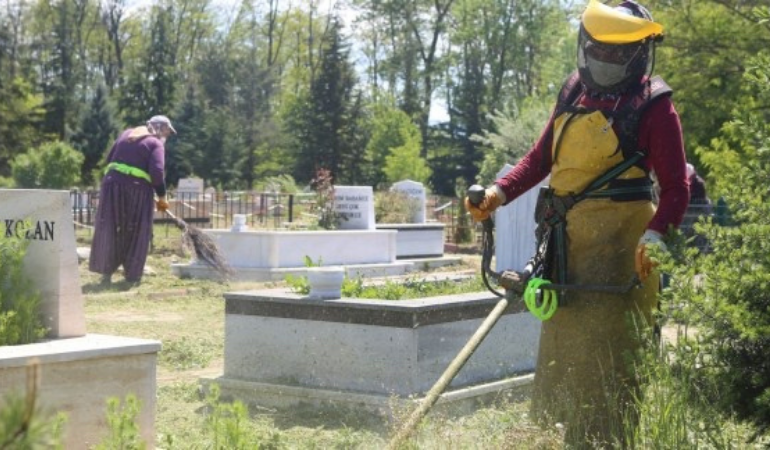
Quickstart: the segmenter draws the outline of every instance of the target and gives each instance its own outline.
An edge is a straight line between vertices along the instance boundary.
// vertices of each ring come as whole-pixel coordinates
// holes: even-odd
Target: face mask
[[[626,75],[626,71],[629,63],[623,64],[616,64],[604,62],[590,58],[587,58],[587,67],[591,74],[591,76],[596,83],[603,86],[611,86],[623,81]]]
[[[636,59],[642,47],[637,47],[633,54],[629,56],[618,52],[614,55],[608,54],[601,59],[596,58],[590,53],[596,53],[587,51],[583,55],[585,67],[589,71],[594,82],[600,86],[611,87],[623,82],[629,76],[628,68]],[[626,61],[625,63],[615,62],[607,62],[607,60],[616,60]]]

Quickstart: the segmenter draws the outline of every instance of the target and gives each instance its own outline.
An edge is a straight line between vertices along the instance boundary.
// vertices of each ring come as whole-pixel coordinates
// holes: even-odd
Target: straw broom
[[[233,275],[233,271],[222,254],[214,239],[199,229],[187,223],[173,214],[168,210],[163,211],[174,221],[176,226],[183,232],[183,241],[186,246],[194,250],[197,260],[201,261],[213,269],[224,279],[228,279]]]

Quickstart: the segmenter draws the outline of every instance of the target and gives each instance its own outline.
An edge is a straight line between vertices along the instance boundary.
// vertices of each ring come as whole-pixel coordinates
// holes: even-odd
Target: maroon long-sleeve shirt
[[[641,163],[655,172],[660,187],[659,200],[657,210],[647,228],[665,234],[670,226],[678,227],[684,216],[689,200],[689,184],[686,174],[686,164],[681,125],[679,117],[669,96],[663,96],[648,106],[640,120],[638,131],[638,148],[646,150],[646,156]],[[495,182],[506,195],[507,204],[542,181],[550,172],[552,163],[551,156],[554,117],[552,116],[537,142],[509,173]],[[595,97],[582,94],[577,103],[588,108],[613,109],[617,100]],[[615,108],[620,108],[627,102],[629,97],[623,96]],[[613,125],[617,132],[617,125]]]

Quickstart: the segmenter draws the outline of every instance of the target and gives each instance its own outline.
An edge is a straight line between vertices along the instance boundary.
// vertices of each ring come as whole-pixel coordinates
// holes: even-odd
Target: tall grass
[[[641,387],[634,399],[635,409],[631,417],[627,416],[622,424],[623,438],[628,447],[640,449],[716,449],[761,448],[758,443],[756,447],[749,443],[751,436],[750,427],[722,414],[714,407],[712,399],[719,395],[718,387],[702,383],[696,373],[702,368],[697,338],[686,335],[678,328],[676,342],[663,342],[662,346],[649,343],[641,353],[637,366],[637,373],[641,381]]]

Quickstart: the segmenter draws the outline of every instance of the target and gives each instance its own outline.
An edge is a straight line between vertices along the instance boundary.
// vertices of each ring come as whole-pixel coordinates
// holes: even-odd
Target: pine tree
[[[77,62],[74,45],[73,12],[73,5],[67,0],[56,3],[51,18],[53,22],[53,29],[49,35],[51,42],[41,44],[50,46],[49,71],[43,79],[42,88],[45,99],[45,113],[44,129],[61,140],[69,138],[71,127],[76,123],[78,112],[78,103],[76,99],[76,85],[78,78],[76,66]]]
[[[355,77],[353,68],[349,60],[349,49],[341,34],[341,25],[338,18],[333,18],[328,31],[324,38],[324,45],[321,57],[321,66],[316,77],[312,82],[306,112],[302,118],[305,138],[298,141],[298,149],[297,166],[295,170],[295,178],[299,180],[308,180],[315,172],[316,168],[325,168],[331,171],[332,175],[338,182],[349,178],[349,174],[342,173],[344,167],[343,154],[350,149],[353,141],[351,134],[356,128],[351,122],[355,99],[354,95]]]
[[[143,50],[143,55],[131,68],[126,77],[126,82],[120,93],[119,109],[125,121],[131,126],[143,124],[152,116],[157,114],[172,115],[175,97],[175,84],[177,77],[176,58],[173,52],[173,46],[170,41],[173,16],[171,8],[153,7],[152,14],[150,32]]]
[[[97,88],[94,96],[91,101],[88,109],[81,119],[79,129],[72,139],[73,146],[84,155],[84,161],[81,171],[81,180],[86,185],[91,185],[99,179],[94,177],[94,171],[99,165],[119,130],[115,118],[113,109],[109,102],[106,87],[102,84]]]
[[[200,143],[206,142],[206,132],[203,123],[205,115],[203,103],[194,85],[188,85],[185,97],[177,114],[174,119],[174,126],[179,136],[166,142],[166,180],[168,184],[173,185],[177,184],[179,179],[192,175],[201,176],[206,173],[204,167],[211,163],[204,158]]]

